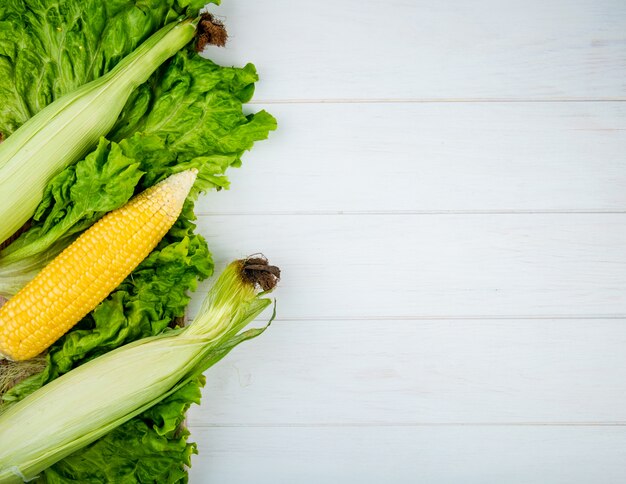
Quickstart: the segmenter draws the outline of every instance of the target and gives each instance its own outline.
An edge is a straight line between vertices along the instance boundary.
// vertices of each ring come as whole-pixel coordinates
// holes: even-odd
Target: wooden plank
[[[626,66],[626,45],[625,41],[626,3],[620,0],[533,0],[522,2],[488,0],[433,2],[429,0],[392,0],[384,4],[347,0],[326,5],[277,0],[265,3],[252,0],[239,0],[211,9],[226,20],[231,38],[226,50],[213,49],[206,54],[222,64],[241,64],[251,61],[259,68],[263,81],[258,87],[258,98],[264,100],[316,99],[503,99],[604,99],[625,97],[624,70]]]
[[[220,268],[227,261],[261,251],[283,269],[283,280],[278,294],[280,319],[399,319],[431,317],[564,316],[610,316],[626,314],[626,214],[504,214],[500,215],[333,215],[321,216],[275,215],[205,216],[198,220],[199,232],[206,236]],[[191,303],[191,313],[197,310],[200,296]]]
[[[434,320],[430,321],[367,321],[277,322],[261,337],[236,349],[222,362],[208,372],[202,405],[192,407],[189,419],[191,426],[224,425],[403,425],[469,423],[610,423],[618,421],[626,425],[626,351],[626,320],[523,320],[467,321]]]
[[[624,210],[626,206],[626,166],[622,160],[626,148],[626,103],[452,103],[448,104],[323,104],[262,106],[277,115],[280,130],[245,156],[243,169],[229,171],[233,190],[207,194],[198,204],[198,213],[319,212],[374,211],[467,211]]]
[[[192,436],[199,444],[200,455],[192,459],[190,481],[197,484],[228,483],[288,484],[349,483],[372,484],[387,483],[402,484],[426,483],[449,484],[526,484],[531,483],[576,484],[599,482],[606,484],[621,484],[626,481],[626,429],[622,427],[501,427],[331,428],[218,428],[192,429]]]

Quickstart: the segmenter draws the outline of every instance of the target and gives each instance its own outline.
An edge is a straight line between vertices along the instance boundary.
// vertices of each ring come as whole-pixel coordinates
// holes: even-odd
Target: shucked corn
[[[51,345],[113,291],[136,266],[148,255],[178,218],[185,200],[196,178],[197,170],[188,170],[171,176],[133,198],[124,206],[106,215],[82,235],[47,266],[29,283],[0,309],[0,352],[2,356],[14,360],[24,360],[36,356]]]

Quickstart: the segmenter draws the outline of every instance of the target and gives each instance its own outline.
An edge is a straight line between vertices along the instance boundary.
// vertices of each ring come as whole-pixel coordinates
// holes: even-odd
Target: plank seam
[[[327,216],[364,216],[399,215],[590,215],[608,215],[606,214],[622,215],[626,214],[626,209],[620,210],[610,209],[520,209],[504,209],[500,210],[365,210],[361,211],[349,210],[323,210],[279,211],[260,211],[256,212],[248,211],[200,211],[196,212],[196,216],[210,217],[217,216]]]
[[[456,103],[471,104],[518,103],[601,103],[626,102],[626,98],[622,97],[610,97],[606,98],[585,98],[581,99],[571,98],[540,99],[526,98],[417,98],[333,98],[301,99],[297,98],[291,99],[257,99],[249,101],[247,104],[253,105],[294,104],[449,104]]]
[[[272,322],[277,323],[301,323],[334,322],[338,323],[345,322],[355,322],[404,321],[479,321],[483,320],[488,321],[509,321],[513,320],[526,321],[535,321],[558,320],[562,321],[595,320],[626,320],[626,315],[477,315],[457,316],[443,315],[439,316],[433,315],[427,315],[425,316],[369,316],[339,317],[278,317]],[[190,322],[193,318],[188,319]]]
[[[344,423],[340,422],[326,423],[276,423],[270,424],[248,423],[194,423],[189,425],[190,429],[196,428],[200,429],[205,428],[316,428],[361,428],[418,427],[626,427],[626,421],[599,421],[597,422],[444,422],[440,423],[432,422],[406,422],[372,423],[365,422],[359,423]]]
[[[434,315],[412,316],[389,315],[375,316],[354,316],[334,317],[330,316],[314,317],[290,317],[276,318],[274,322],[309,322],[332,321],[340,322],[343,321],[403,321],[456,320],[460,321],[467,320],[567,320],[619,320],[626,319],[626,314],[612,314],[600,315],[596,314],[584,315],[558,315],[542,314],[540,315]]]

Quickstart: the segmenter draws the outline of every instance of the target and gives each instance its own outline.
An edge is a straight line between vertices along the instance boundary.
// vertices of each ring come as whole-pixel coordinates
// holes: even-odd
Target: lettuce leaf
[[[2,397],[9,403],[19,400],[52,380],[91,359],[134,340],[167,331],[173,320],[182,317],[197,282],[209,276],[214,268],[205,240],[194,232],[193,200],[199,191],[229,187],[224,173],[229,166],[240,166],[242,154],[256,141],[264,138],[277,126],[274,118],[263,111],[252,115],[243,115],[242,106],[252,95],[257,76],[253,65],[240,68],[221,67],[185,49],[134,95],[108,139],[102,139],[94,152],[57,175],[48,186],[31,227],[3,252],[5,261],[12,257],[49,257],[50,248],[65,244],[105,213],[123,204],[135,193],[178,171],[195,166],[199,171],[198,181],[178,220],[158,246],[107,299],[50,348],[44,371],[21,382]],[[186,470],[196,446],[187,442],[188,433],[181,424],[189,404],[199,401],[201,379],[196,379],[164,401],[83,449],[62,460],[45,471],[39,482],[61,483],[132,482],[187,482]]]
[[[76,234],[86,229],[104,214],[124,204],[133,194],[143,190],[173,173],[194,167],[200,171],[192,195],[192,199],[202,190],[228,188],[228,181],[224,174],[228,167],[241,165],[241,156],[256,141],[267,138],[269,132],[277,127],[275,119],[264,111],[247,116],[242,113],[242,103],[249,100],[258,77],[254,66],[250,64],[242,68],[221,67],[189,50],[178,53],[159,76],[136,93],[138,97],[147,97],[140,103],[136,97],[130,100],[110,137],[113,141],[102,139],[97,148],[84,159],[68,167],[51,180],[35,213],[30,229],[0,253],[0,268],[11,273],[11,265],[28,258],[39,257],[43,263],[56,254],[47,252],[52,246],[56,252],[68,244]]]
[[[242,154],[276,127],[275,119],[265,111],[245,116],[241,105],[251,99],[257,77],[254,65],[238,68],[220,67],[187,49],[179,53],[132,94],[115,127],[87,157],[58,174],[48,186],[30,228],[2,253],[2,264],[22,261],[8,272],[14,281],[22,267],[33,268],[32,260],[44,263],[105,213],[124,204],[133,195],[173,173],[192,167],[199,168],[198,182],[179,219],[159,245],[108,298],[48,350],[44,371],[21,382],[1,398],[8,404],[20,400],[53,379],[95,357],[134,340],[168,331],[173,322],[183,317],[192,290],[214,270],[206,240],[194,233],[193,202],[199,191],[227,188],[226,168],[240,165]],[[0,135],[7,136],[54,99],[109,71],[117,62],[162,25],[182,15],[195,15],[207,0],[5,0],[0,3],[0,115]],[[187,442],[188,434],[183,425],[184,414],[191,403],[199,403],[202,376],[136,418],[46,470],[38,481],[54,483],[149,482],[187,482],[186,470],[196,446]]]
[[[154,32],[167,23],[181,16],[195,16],[206,3],[219,3],[219,0],[1,0],[0,5],[0,106],[0,133],[6,138],[27,120],[57,98],[98,77],[109,71],[123,58]]]

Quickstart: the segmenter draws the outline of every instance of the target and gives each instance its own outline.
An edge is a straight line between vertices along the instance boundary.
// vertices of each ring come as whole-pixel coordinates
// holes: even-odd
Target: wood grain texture
[[[239,347],[208,373],[201,407],[191,407],[189,423],[194,428],[213,426],[295,426],[294,433],[302,426],[356,426],[380,425],[411,426],[437,424],[626,424],[624,397],[626,391],[626,320],[585,320],[581,320],[407,321],[336,321],[312,322],[292,321],[276,322],[260,337]]]
[[[624,150],[626,146],[626,103],[446,103],[436,104],[287,104],[253,107],[269,109],[279,120],[279,130],[244,157],[244,167],[229,172],[233,190],[209,193],[198,203],[197,213],[257,213],[421,211],[624,211],[626,207],[626,171],[624,167]]]
[[[232,39],[224,50],[213,49],[206,54],[220,63],[241,64],[253,60],[263,76],[258,88],[258,100],[395,99],[400,100],[499,99],[625,99],[626,44],[624,30],[626,3],[619,0],[567,0],[513,2],[491,0],[434,2],[429,0],[395,0],[384,3],[345,0],[324,4],[305,4],[282,0],[266,3],[253,0],[235,0],[211,9],[226,21]]]
[[[605,484],[622,484],[626,479],[626,428],[560,427],[461,427],[382,428],[374,427],[340,428],[224,428],[194,429],[193,437],[201,442],[200,455],[193,458],[190,481],[196,484],[228,483],[289,484],[349,483],[370,484],[388,483],[399,484],[429,483],[444,484],[520,484],[539,483],[562,484],[601,482]]]
[[[200,233],[205,235],[220,267],[230,260],[261,251],[282,270],[284,275],[277,295],[280,299],[279,319],[403,319],[436,317],[561,316],[617,316],[626,314],[626,214],[501,214],[497,215],[288,215],[205,216],[198,219]],[[191,314],[196,312],[200,298],[191,304]]]
[[[310,5],[288,1],[229,0],[211,8],[226,21],[232,38],[226,49],[208,51],[206,55],[227,66],[254,61],[262,77],[250,112],[265,108],[278,118],[279,130],[245,156],[243,169],[229,171],[233,191],[207,194],[197,205],[199,231],[207,238],[220,270],[226,262],[261,250],[284,271],[277,293],[279,318],[263,336],[238,348],[208,373],[202,406],[191,408],[189,423],[200,450],[191,470],[191,483],[288,483],[577,484],[626,482],[626,435],[626,164],[626,2],[615,0],[556,0],[548,2],[391,0],[383,5],[352,0]],[[197,311],[206,282],[191,302],[191,315]]]

